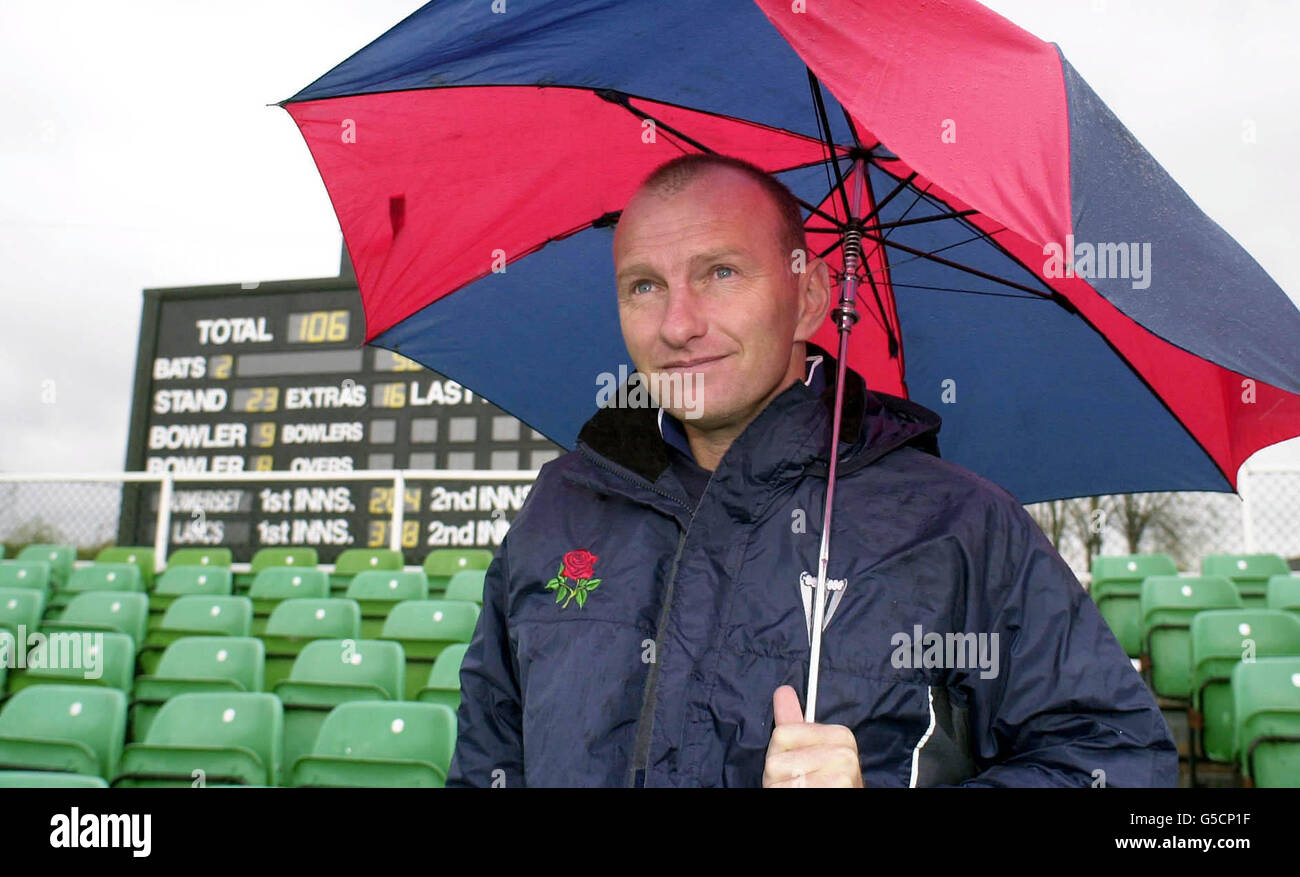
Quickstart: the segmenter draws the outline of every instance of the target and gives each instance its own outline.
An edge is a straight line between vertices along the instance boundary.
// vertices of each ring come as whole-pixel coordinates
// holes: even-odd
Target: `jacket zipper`
[[[642,787],[649,768],[651,742],[657,698],[658,676],[664,635],[671,607],[680,560],[689,534],[689,523],[680,533],[664,594],[664,600],[657,623],[652,664],[648,673],[638,720],[634,748],[630,762],[627,782],[629,787]],[[695,514],[687,504],[677,497],[656,487],[647,480],[634,478],[610,465],[601,456],[583,447],[583,454],[599,467],[617,475],[621,478],[669,499],[691,512],[691,522]]]
[[[628,780],[629,787],[643,787],[649,769],[650,751],[657,697],[658,678],[663,640],[671,606],[680,559],[689,533],[687,528],[679,537],[657,625],[652,664],[649,671],[643,695],[643,700],[638,721]]]

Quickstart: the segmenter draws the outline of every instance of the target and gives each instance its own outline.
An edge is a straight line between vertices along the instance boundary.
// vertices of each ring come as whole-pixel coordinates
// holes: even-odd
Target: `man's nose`
[[[707,321],[703,312],[702,303],[688,284],[670,286],[667,296],[667,302],[660,328],[660,334],[666,344],[673,347],[684,347],[693,339],[704,334],[707,328]]]

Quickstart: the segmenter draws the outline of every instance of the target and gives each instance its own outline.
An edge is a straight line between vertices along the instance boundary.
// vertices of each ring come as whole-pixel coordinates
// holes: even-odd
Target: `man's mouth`
[[[691,370],[707,366],[712,363],[723,359],[726,355],[720,355],[673,361],[665,364],[661,367],[665,371],[672,371]]]

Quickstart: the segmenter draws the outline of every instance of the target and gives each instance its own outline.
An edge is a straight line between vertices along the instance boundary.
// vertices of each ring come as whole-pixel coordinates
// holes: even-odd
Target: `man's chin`
[[[664,411],[678,420],[701,429],[709,429],[714,428],[706,411],[700,406],[689,408],[665,407]]]
[[[711,431],[729,428],[741,419],[739,406],[718,405],[717,403],[707,406],[702,404],[685,407],[674,406],[665,408],[665,411],[684,423],[702,431]]]

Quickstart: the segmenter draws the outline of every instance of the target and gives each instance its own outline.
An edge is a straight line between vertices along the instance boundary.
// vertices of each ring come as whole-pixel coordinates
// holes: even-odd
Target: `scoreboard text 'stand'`
[[[254,291],[231,286],[146,290],[126,468],[154,473],[347,472],[366,470],[536,470],[563,450],[462,385],[388,350],[362,346],[364,319],[354,280],[340,278],[260,284]],[[347,547],[388,547],[395,489],[388,481],[176,483],[172,499],[171,548],[212,545],[230,546],[237,560],[246,560],[262,546],[312,545],[326,563]],[[408,479],[404,493],[401,543],[408,563],[417,563],[438,547],[496,547],[530,488],[527,479]],[[124,490],[120,544],[152,544],[159,490],[149,485]]]

